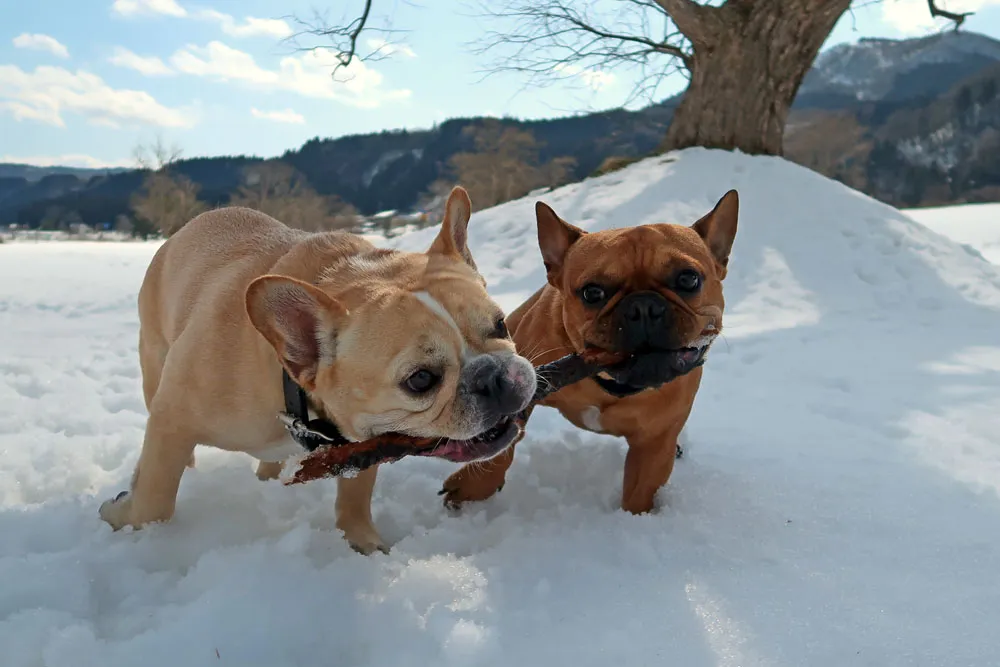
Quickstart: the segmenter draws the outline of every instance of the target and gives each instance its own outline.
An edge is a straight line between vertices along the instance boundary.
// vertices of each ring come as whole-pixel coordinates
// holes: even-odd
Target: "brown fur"
[[[140,337],[139,350],[145,400],[149,415],[144,442],[128,495],[102,504],[100,515],[116,529],[171,519],[184,466],[192,463],[196,443],[258,457],[258,478],[275,478],[295,448],[276,416],[283,409],[282,366],[307,390],[316,411],[331,418],[349,439],[361,440],[390,430],[441,438],[468,438],[482,432],[482,417],[459,389],[467,359],[489,355],[510,367],[519,366],[527,403],[536,382],[527,361],[515,355],[512,340],[494,335],[501,309],[489,298],[465,244],[471,204],[465,191],[456,187],[448,201],[443,228],[426,254],[382,251],[360,237],[344,233],[311,234],[294,230],[263,214],[246,208],[224,208],[200,214],[164,243],[152,259],[139,294]],[[352,545],[364,552],[385,548],[371,521],[370,504],[377,468],[369,468],[353,478],[338,480],[337,524]],[[441,379],[435,389],[424,394],[407,393],[401,385],[415,368],[439,368]]]
[[[613,325],[608,315],[616,302],[635,291],[654,291],[664,295],[673,311],[675,334],[685,347],[703,336],[716,336],[722,331],[724,303],[722,285],[737,225],[738,199],[735,190],[723,197],[711,212],[691,226],[660,224],[588,233],[562,221],[545,203],[536,205],[540,246],[549,281],[508,317],[508,324],[519,350],[538,366],[572,352],[599,349],[614,352]],[[621,399],[607,393],[591,378],[553,393],[543,404],[553,407],[579,428],[627,438],[628,452],[625,460],[621,508],[636,514],[652,510],[656,493],[670,478],[676,457],[677,439],[691,411],[702,377],[702,366],[668,383]],[[488,462],[464,466],[445,481],[445,502],[451,505],[488,498],[503,486],[507,470],[513,461],[513,447]],[[585,306],[576,291],[593,280],[619,286],[619,291],[599,313]],[[704,276],[699,293],[682,297],[667,286],[667,277],[684,268],[695,268]]]

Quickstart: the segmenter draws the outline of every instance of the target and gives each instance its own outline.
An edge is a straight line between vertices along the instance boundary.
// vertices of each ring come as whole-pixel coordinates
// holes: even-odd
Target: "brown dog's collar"
[[[624,398],[641,392],[653,387],[637,387],[620,383],[610,378],[601,377],[600,375],[596,375],[591,379],[605,392],[617,398]]]

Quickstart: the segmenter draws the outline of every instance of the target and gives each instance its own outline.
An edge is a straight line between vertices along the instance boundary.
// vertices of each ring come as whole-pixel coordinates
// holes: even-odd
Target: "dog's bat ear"
[[[553,209],[543,202],[539,201],[535,207],[539,247],[541,252],[549,283],[558,288],[558,280],[565,256],[571,245],[583,236],[586,232],[562,220]]]
[[[446,203],[444,217],[441,229],[427,253],[455,256],[463,260],[474,269],[478,270],[467,245],[468,238],[467,229],[468,223],[471,217],[471,200],[466,190],[460,186],[456,186],[452,190]]]
[[[314,388],[318,368],[322,363],[331,364],[336,355],[337,332],[347,312],[343,306],[316,286],[286,276],[264,275],[251,282],[245,294],[246,310],[253,325],[273,346],[282,364],[291,376],[308,392]]]
[[[737,190],[730,190],[719,200],[713,210],[694,223],[692,227],[706,243],[713,256],[722,267],[724,276],[737,230],[739,203]]]

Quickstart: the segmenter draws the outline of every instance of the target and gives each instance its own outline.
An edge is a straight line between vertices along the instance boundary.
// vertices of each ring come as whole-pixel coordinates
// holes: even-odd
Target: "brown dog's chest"
[[[617,398],[605,392],[593,380],[586,380],[557,392],[544,401],[543,405],[555,408],[568,420],[579,428],[596,433],[627,437],[640,433],[666,432],[679,421],[685,420],[690,411],[700,384],[702,369],[698,369],[661,387],[623,398]]]

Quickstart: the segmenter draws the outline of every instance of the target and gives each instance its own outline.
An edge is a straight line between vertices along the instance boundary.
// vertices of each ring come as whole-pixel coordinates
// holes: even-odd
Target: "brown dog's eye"
[[[606,291],[601,286],[591,283],[584,286],[580,292],[581,299],[586,303],[590,305],[596,305],[602,302],[606,299]]]
[[[700,289],[702,281],[701,275],[697,272],[691,269],[685,269],[678,273],[675,279],[676,289],[681,292],[694,293]]]
[[[434,388],[440,380],[440,376],[425,369],[420,369],[409,376],[404,382],[407,389],[416,394],[422,394],[427,392]]]
[[[493,332],[490,337],[501,339],[509,337],[509,332],[505,322],[505,317],[500,317],[497,321]]]

